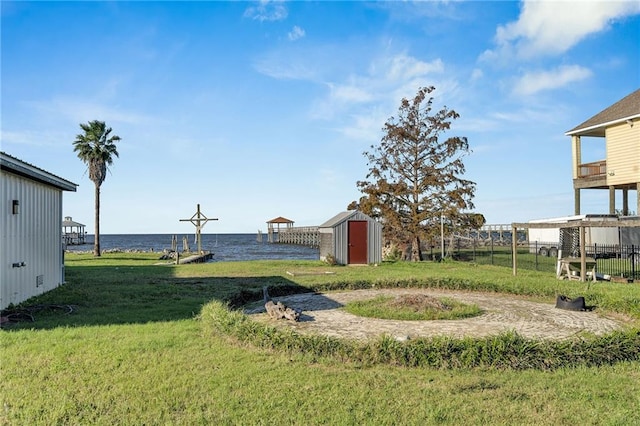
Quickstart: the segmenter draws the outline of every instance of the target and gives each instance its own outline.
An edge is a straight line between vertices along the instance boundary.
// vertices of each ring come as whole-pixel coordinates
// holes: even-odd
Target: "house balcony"
[[[606,160],[601,160],[601,161],[579,164],[577,169],[578,171],[578,177],[574,181],[574,188],[578,189],[589,188],[606,188],[607,184],[606,180],[607,174]]]
[[[589,163],[585,163],[578,166],[578,178],[602,177],[606,176],[606,160],[597,161]]]

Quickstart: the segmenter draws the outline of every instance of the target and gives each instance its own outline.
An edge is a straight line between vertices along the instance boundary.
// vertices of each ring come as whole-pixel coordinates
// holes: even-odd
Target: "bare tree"
[[[411,245],[411,260],[416,261],[422,260],[421,239],[435,237],[439,231],[441,217],[446,217],[449,223],[468,221],[469,217],[466,211],[474,207],[472,201],[476,183],[462,178],[465,172],[463,157],[470,152],[466,137],[452,136],[442,140],[442,135],[450,129],[451,122],[460,116],[454,111],[444,107],[438,111],[432,111],[433,97],[426,98],[435,90],[434,86],[419,89],[413,100],[402,99],[397,118],[391,117],[383,128],[384,134],[379,145],[371,147],[371,151],[365,153],[370,168],[365,180],[357,182],[357,186],[364,195],[358,202],[352,202],[348,208],[357,207],[367,214],[380,219],[384,225],[385,237],[400,244]]]

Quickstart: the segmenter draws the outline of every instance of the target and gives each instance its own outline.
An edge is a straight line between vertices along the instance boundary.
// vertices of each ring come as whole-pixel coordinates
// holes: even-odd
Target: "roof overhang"
[[[0,169],[29,179],[35,181],[66,191],[76,191],[78,185],[74,183],[41,169],[2,152],[0,152]]]
[[[601,137],[605,137],[605,133],[606,129],[615,125],[635,120],[640,118],[640,114],[636,114],[630,116],[595,125],[587,127],[574,129],[565,133],[566,136],[584,136]]]
[[[352,210],[350,211],[344,211],[337,214],[325,222],[320,225],[319,228],[332,228],[340,223],[344,222],[357,213],[357,210]]]
[[[62,222],[62,226],[65,227],[84,227],[87,226],[78,222],[65,220]]]
[[[271,224],[292,224],[295,222],[292,220],[288,219],[281,216],[278,217],[266,222],[266,223]]]

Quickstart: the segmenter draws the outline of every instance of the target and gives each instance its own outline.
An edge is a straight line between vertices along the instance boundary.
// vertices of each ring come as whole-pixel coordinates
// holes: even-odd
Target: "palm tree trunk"
[[[95,230],[94,241],[94,256],[97,257],[101,256],[100,243],[100,185],[97,183],[95,183],[95,215],[94,219],[95,227],[94,225]]]

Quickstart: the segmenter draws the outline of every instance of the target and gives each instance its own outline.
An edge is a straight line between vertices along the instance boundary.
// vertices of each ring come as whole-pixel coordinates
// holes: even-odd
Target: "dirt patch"
[[[556,309],[554,304],[532,302],[512,296],[500,294],[453,291],[434,289],[382,289],[380,290],[362,290],[322,294],[310,293],[277,298],[289,307],[302,309],[303,313],[299,322],[270,320],[262,307],[245,311],[255,316],[256,320],[269,322],[284,327],[290,327],[301,333],[313,333],[331,336],[358,339],[371,339],[386,334],[401,340],[423,337],[445,336],[460,337],[481,337],[495,335],[512,330],[527,338],[548,339],[565,339],[580,333],[605,334],[624,328],[622,320],[602,317],[596,311],[581,312]],[[463,303],[476,304],[485,312],[481,315],[470,318],[453,320],[409,321],[385,320],[355,316],[339,308],[350,301],[371,299],[381,295],[396,297],[427,297],[433,299],[445,297],[454,299]]]

